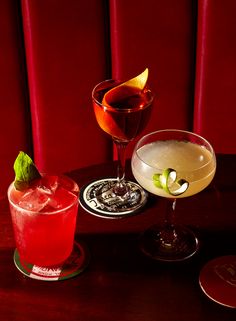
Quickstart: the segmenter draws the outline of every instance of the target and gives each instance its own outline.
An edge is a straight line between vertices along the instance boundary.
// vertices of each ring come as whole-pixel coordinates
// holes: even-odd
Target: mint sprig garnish
[[[154,174],[153,177],[153,184],[158,188],[160,188],[164,190],[169,194],[173,196],[177,196],[182,194],[187,190],[189,186],[189,182],[184,179],[181,179],[177,180],[177,173],[174,169],[170,168],[166,168],[162,173],[163,174]],[[174,185],[174,190],[173,188]]]
[[[14,163],[15,178],[14,185],[16,189],[21,191],[26,189],[29,188],[33,180],[34,180],[41,177],[41,176],[39,172],[32,159],[25,153],[21,151],[20,151]]]

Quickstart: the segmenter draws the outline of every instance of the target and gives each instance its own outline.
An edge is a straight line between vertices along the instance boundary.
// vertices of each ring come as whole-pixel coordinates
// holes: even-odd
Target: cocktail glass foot
[[[147,199],[147,194],[139,185],[135,183],[130,181],[126,181],[124,187],[126,191],[120,195],[114,191],[117,184],[117,178],[107,178],[91,182],[81,188],[80,195],[80,203],[83,208],[90,213],[96,216],[107,218],[120,218],[129,216],[137,214],[140,210],[146,203]]]
[[[184,226],[175,226],[173,230],[166,230],[156,224],[142,234],[140,241],[140,247],[143,253],[153,259],[161,261],[172,262],[176,262],[185,260],[191,257],[198,251],[199,247],[199,242],[196,236],[191,230]]]

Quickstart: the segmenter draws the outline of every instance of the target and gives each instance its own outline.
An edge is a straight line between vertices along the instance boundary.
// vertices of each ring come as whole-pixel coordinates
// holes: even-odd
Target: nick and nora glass
[[[153,95],[151,91],[147,86],[142,90],[134,87],[122,86],[117,90],[111,90],[119,87],[120,82],[113,80],[107,80],[96,85],[92,92],[92,98],[94,111],[98,124],[103,131],[110,135],[116,147],[118,159],[117,177],[105,178],[92,182],[83,188],[81,195],[81,205],[92,214],[103,217],[110,218],[115,218],[135,213],[141,207],[146,203],[146,193],[138,184],[125,179],[125,166],[126,158],[125,154],[128,143],[138,136],[145,127],[149,119],[153,100]],[[106,105],[104,102],[104,97],[106,93]]]

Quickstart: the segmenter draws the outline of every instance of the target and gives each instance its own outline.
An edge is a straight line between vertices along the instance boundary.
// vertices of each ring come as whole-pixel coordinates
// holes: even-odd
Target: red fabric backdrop
[[[63,172],[112,159],[113,155],[111,140],[97,125],[92,109],[91,92],[94,85],[107,78],[127,79],[133,77],[148,67],[150,71],[149,83],[156,95],[152,117],[145,132],[169,127],[186,129],[198,132],[211,141],[217,153],[236,153],[235,105],[236,95],[236,4],[234,0],[148,0],[144,1],[130,0],[89,0],[85,1],[75,0],[22,0],[18,2],[11,0],[2,0],[0,4],[0,25],[1,103],[0,114],[1,118],[0,135],[0,175],[1,187],[3,192],[13,177],[12,164],[19,150],[25,150],[33,156],[38,167],[43,171]],[[132,154],[133,142],[129,148],[128,156]]]

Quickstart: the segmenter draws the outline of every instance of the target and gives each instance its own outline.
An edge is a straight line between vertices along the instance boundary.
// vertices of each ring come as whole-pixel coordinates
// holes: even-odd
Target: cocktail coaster
[[[218,303],[224,306],[232,308],[236,308],[236,255],[228,255],[230,256],[225,256],[214,259],[206,264],[203,268],[200,274],[199,280],[200,286],[203,291],[209,298]]]
[[[30,278],[46,281],[52,281],[65,280],[71,278],[80,274],[86,268],[88,264],[90,259],[90,255],[87,247],[80,243],[75,242],[72,253],[68,259],[61,265],[56,266],[52,267],[38,267],[40,266],[30,264],[21,259],[19,255],[17,248],[14,253],[14,262],[19,271],[25,275]]]
[[[105,218],[120,218],[129,216],[134,215],[146,204],[147,198],[147,194],[139,185],[135,183],[130,181],[125,181],[130,191],[129,194],[129,198],[126,199],[122,197],[118,198],[114,196],[113,189],[114,186],[117,181],[115,178],[107,178],[95,181],[94,181],[82,187],[80,191],[80,198],[79,200],[82,207],[88,212],[93,215]],[[133,209],[135,206],[135,210]]]

